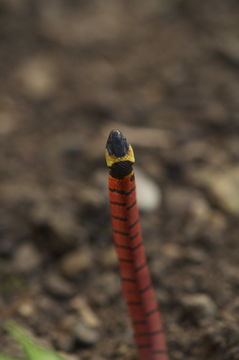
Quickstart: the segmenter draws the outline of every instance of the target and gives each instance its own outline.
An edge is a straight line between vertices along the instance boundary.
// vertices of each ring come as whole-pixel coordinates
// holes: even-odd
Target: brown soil
[[[162,202],[159,209],[152,212],[142,212],[142,220],[149,263],[168,335],[168,343],[171,360],[239,360],[239,271],[238,219],[239,215],[239,41],[239,2],[235,0],[188,1],[184,0],[137,1],[33,0],[1,0],[0,5],[0,60],[1,71],[0,94],[0,235],[0,320],[13,319],[32,332],[39,340],[63,353],[66,359],[114,359],[135,360],[136,355],[124,302],[121,296],[117,264],[112,243],[106,187],[107,171],[104,160],[104,143],[112,126],[124,130],[135,150],[138,165],[162,190]],[[1,326],[0,351],[14,355],[19,352]]]

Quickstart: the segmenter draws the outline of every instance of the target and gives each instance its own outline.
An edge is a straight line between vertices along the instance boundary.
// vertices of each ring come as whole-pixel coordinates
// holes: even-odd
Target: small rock
[[[34,303],[29,299],[24,299],[24,301],[19,305],[18,310],[19,314],[23,316],[23,317],[30,318],[33,314],[35,310],[34,307]]]
[[[16,77],[20,82],[27,94],[34,98],[41,99],[47,97],[52,94],[55,90],[57,85],[58,80],[56,76],[55,65],[51,60],[45,57],[37,56],[39,57],[34,57],[29,59],[20,66],[17,72]]]
[[[99,330],[96,328],[90,327],[86,324],[82,322],[78,322],[73,328],[72,331],[73,336],[75,337],[76,341],[83,345],[85,345],[89,346],[94,344],[99,340],[100,336]]]
[[[45,199],[43,198],[36,202],[36,205],[30,213],[32,229],[32,235],[39,248],[59,254],[65,253],[65,251],[73,248],[76,243],[77,236],[84,236],[84,231],[81,231],[72,213],[71,206],[70,208],[65,200],[65,204],[57,202],[52,199]]]
[[[38,267],[39,267],[42,261],[41,255],[40,254],[33,245],[29,243],[25,243],[17,248],[14,258],[14,265],[18,271],[23,272],[30,272],[34,270]]]
[[[68,253],[69,254],[65,255],[60,264],[60,267],[64,275],[70,278],[72,278],[76,276],[82,271],[88,269],[92,264],[92,259],[90,251],[86,248],[85,248],[80,249],[80,250]]]
[[[193,175],[193,178],[202,185],[205,186],[212,195],[218,202],[219,205],[226,211],[236,216],[239,216],[239,194],[238,190],[239,186],[239,166],[233,166],[235,167],[226,168],[220,171],[211,169],[205,169],[198,172]]]
[[[58,206],[54,206],[53,202],[49,201],[40,201],[34,209],[32,213],[32,221],[35,227],[48,226],[57,236],[62,237],[69,238],[67,237],[72,237],[74,233],[78,230],[70,209],[63,205]]]
[[[66,298],[72,296],[74,293],[74,289],[72,285],[61,277],[56,274],[53,273],[48,275],[47,274],[45,286],[49,294],[50,294],[58,298]]]
[[[111,268],[115,266],[118,262],[115,248],[113,247],[115,246],[111,246],[106,249],[105,250],[99,259],[101,265],[105,268]]]
[[[99,187],[95,188],[88,186],[85,183],[84,188],[84,192],[80,191],[79,192],[79,197],[81,202],[92,205],[93,206],[99,206],[99,204],[103,204],[105,203],[106,195],[106,185],[105,188]],[[104,180],[106,184],[106,176],[104,179]]]
[[[214,317],[216,313],[216,305],[212,299],[209,296],[205,294],[196,294],[192,295],[188,295],[183,297],[182,302],[185,309],[198,321]]]
[[[193,215],[193,220],[200,223],[204,223],[210,215],[210,209],[208,204],[206,200],[202,196],[199,192],[195,191],[188,190],[173,186],[175,187],[168,187],[167,191],[165,195],[165,199],[168,207],[169,207],[170,211],[173,215],[178,217],[182,214],[186,215],[189,213]]]
[[[138,204],[140,209],[148,212],[153,211],[159,207],[161,202],[161,193],[159,188],[143,171],[136,168],[136,174],[137,188]]]
[[[174,260],[178,259],[182,257],[183,251],[181,247],[179,245],[175,244],[169,244],[171,243],[163,245],[161,250],[163,254],[165,254],[169,259]]]
[[[70,304],[71,304],[72,308],[73,308],[78,311],[81,316],[83,320],[88,326],[93,327],[99,327],[100,325],[100,321],[99,319],[92,310],[83,297],[79,296],[73,298]]]

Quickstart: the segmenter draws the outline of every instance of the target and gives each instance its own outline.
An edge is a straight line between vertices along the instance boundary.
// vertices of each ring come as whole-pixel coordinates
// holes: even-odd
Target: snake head
[[[119,130],[112,130],[109,135],[106,145],[109,155],[112,155],[118,157],[122,157],[126,155],[129,149],[129,145],[126,138],[123,135]]]
[[[107,166],[110,167],[114,164],[116,163],[128,161],[132,163],[136,162],[135,161],[133,150],[131,146],[128,142],[127,140],[119,130],[112,130],[108,138],[106,145],[106,151],[105,153]]]

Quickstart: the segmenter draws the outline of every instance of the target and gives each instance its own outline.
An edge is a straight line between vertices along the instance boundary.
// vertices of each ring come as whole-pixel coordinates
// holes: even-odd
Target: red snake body
[[[165,335],[163,330],[157,303],[156,301],[146,260],[145,251],[143,243],[138,208],[136,200],[136,187],[133,169],[129,167],[131,171],[124,176],[118,176],[120,171],[115,174],[112,172],[109,178],[109,192],[114,242],[118,257],[121,281],[123,294],[127,304],[134,331],[135,342],[138,348],[140,360],[168,360],[167,349],[165,339]]]

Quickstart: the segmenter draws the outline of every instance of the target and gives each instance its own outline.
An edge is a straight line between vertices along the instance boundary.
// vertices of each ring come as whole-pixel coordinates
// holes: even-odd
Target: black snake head
[[[129,145],[126,138],[123,135],[119,130],[112,130],[108,138],[106,145],[109,155],[114,156],[118,158],[124,157],[128,152],[129,150]]]

